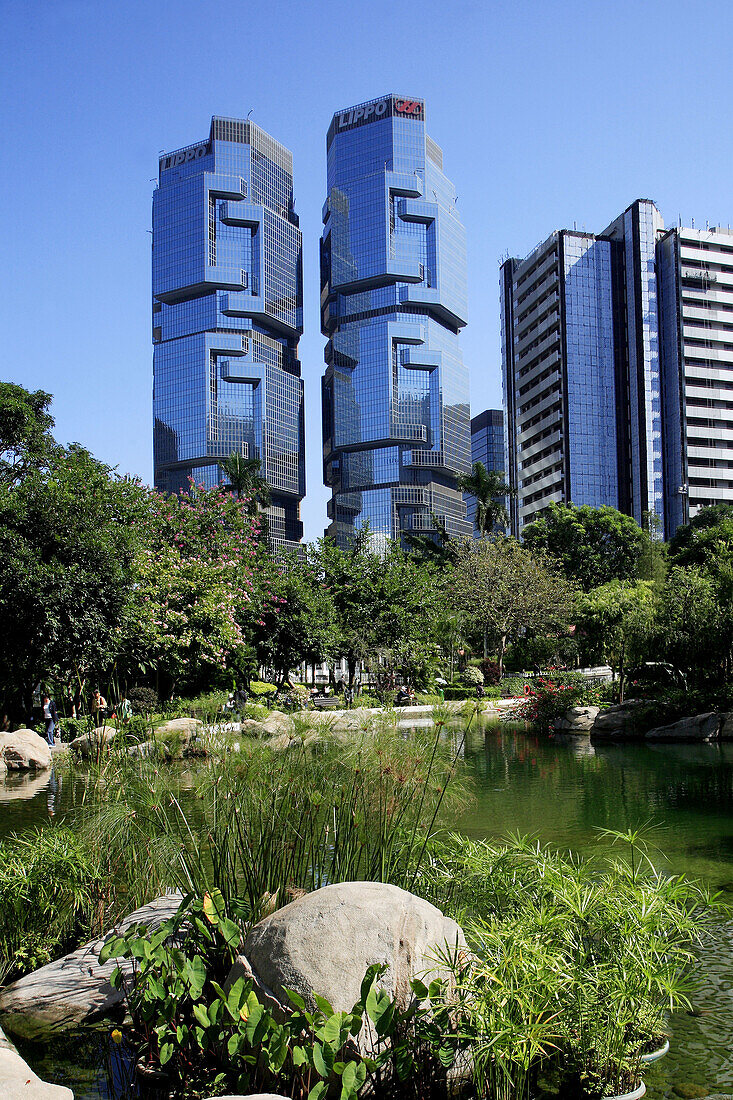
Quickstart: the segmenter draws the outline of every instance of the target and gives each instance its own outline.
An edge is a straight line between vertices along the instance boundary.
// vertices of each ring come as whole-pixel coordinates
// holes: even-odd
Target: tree
[[[41,390],[31,392],[18,385],[10,383],[0,383],[0,484],[11,485],[21,480],[34,469],[38,469],[60,450],[51,433],[55,421],[48,410],[52,399],[51,395]]]
[[[526,631],[549,632],[565,629],[570,621],[575,601],[575,588],[563,577],[554,572],[547,558],[531,552],[512,538],[498,536],[492,540],[465,540],[461,545],[450,588],[452,602],[468,622],[484,634],[484,657],[488,656],[488,637],[493,634],[497,641],[499,673],[503,674],[504,657],[507,645]]]
[[[733,505],[721,504],[701,509],[688,524],[680,526],[669,544],[669,556],[671,564],[681,566],[695,565],[715,571],[723,560],[730,561],[733,557]]]
[[[277,563],[268,555],[258,555],[258,581],[265,570],[269,571],[272,600],[265,606],[258,623],[254,625],[253,638],[259,664],[274,670],[278,683],[282,683],[290,672],[302,662],[309,664],[332,659],[337,649],[336,613],[331,592],[323,586],[314,563],[293,553],[283,556]]]
[[[659,652],[677,668],[685,670],[693,683],[701,686],[705,680],[714,677],[720,685],[727,680],[733,666],[733,570],[730,563],[723,563],[715,574],[699,566],[675,566],[670,569],[659,606],[657,624],[657,644]]]
[[[434,566],[440,570],[455,562],[457,550],[456,542],[448,534],[445,521],[432,514],[431,519],[436,535],[426,534],[406,533],[403,537],[410,552],[420,563]]]
[[[148,491],[132,480],[119,477],[78,445],[66,450],[54,446],[44,469],[32,469],[11,484],[0,482],[0,617],[3,639],[0,656],[0,687],[8,712],[27,719],[32,689],[39,682],[62,682],[78,695],[88,675],[98,675],[113,663],[129,597],[138,541],[136,521],[145,513]]]
[[[639,575],[640,563],[647,543],[645,534],[632,518],[609,506],[594,507],[552,503],[541,518],[525,526],[522,537],[524,545],[532,551],[544,551],[556,559],[567,579],[578,583],[587,592],[612,580],[636,580]]]
[[[153,677],[161,694],[209,685],[242,659],[247,642],[248,628],[264,624],[262,613],[276,603],[266,584],[255,585],[253,562],[257,554],[257,519],[250,514],[247,499],[236,499],[222,488],[200,489],[192,484],[188,493],[164,497],[151,490],[134,564],[133,582],[122,644],[124,663],[130,675],[137,672]]]
[[[619,680],[619,700],[623,703],[626,669],[630,663],[637,663],[644,659],[654,625],[654,585],[648,581],[631,582],[614,579],[592,590],[583,597],[580,604],[578,622],[601,658],[611,665],[614,675],[618,672]]]
[[[260,474],[261,462],[256,458],[246,458],[238,452],[234,452],[227,458],[222,460],[220,464],[229,480],[229,487],[236,492],[237,499],[247,498],[249,509],[254,515],[261,509],[267,508],[271,501],[271,490],[267,480]]]
[[[482,538],[492,534],[498,526],[506,527],[509,522],[509,514],[502,500],[514,491],[505,481],[503,472],[487,470],[481,462],[477,462],[473,465],[471,474],[459,476],[457,480],[458,488],[474,497],[476,501],[474,525]]]
[[[436,625],[441,602],[435,571],[402,551],[396,543],[389,543],[381,555],[370,548],[370,531],[365,527],[347,549],[340,548],[330,539],[321,540],[313,549],[311,559],[316,566],[320,582],[333,600],[337,639],[336,654],[346,658],[351,687],[358,660],[375,661],[380,657],[392,667],[403,667],[409,677],[421,676],[437,650]]]

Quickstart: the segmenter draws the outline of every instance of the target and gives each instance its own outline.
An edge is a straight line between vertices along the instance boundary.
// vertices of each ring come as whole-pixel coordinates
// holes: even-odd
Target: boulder
[[[25,728],[12,732],[6,732],[0,733],[0,757],[8,771],[21,770],[44,770],[51,767],[51,750],[45,738],[40,736],[32,730]]]
[[[716,712],[709,712],[684,718],[676,722],[649,730],[646,734],[646,740],[669,741],[710,741],[717,740],[723,723],[723,715]]]
[[[156,727],[153,734],[155,742],[163,745],[166,756],[172,759],[180,759],[185,755],[192,755],[195,751],[194,746],[204,729],[204,723],[199,719],[185,717],[169,720]]]
[[[69,743],[71,751],[77,753],[84,759],[90,758],[109,746],[119,732],[116,727],[104,725],[96,728],[89,733],[81,735]]]
[[[5,1100],[74,1100],[73,1092],[67,1087],[44,1082],[33,1072],[0,1029],[0,1096]]]
[[[295,990],[313,1007],[315,993],[327,998],[336,1011],[349,1011],[360,998],[361,983],[368,967],[374,963],[389,965],[379,984],[404,1007],[411,997],[410,979],[441,970],[435,954],[442,950],[466,949],[465,937],[459,925],[431,904],[393,885],[374,882],[347,882],[327,886],[302,896],[259,922],[247,934],[239,972],[247,974],[248,963],[256,983],[269,1003],[272,998],[282,1006],[290,1006],[285,987]],[[362,1044],[369,1048],[369,1040],[362,1036]],[[236,963],[229,981],[236,977]]]
[[[643,733],[637,728],[636,711],[644,704],[638,700],[630,700],[622,704],[603,709],[597,716],[590,731],[593,740],[605,741],[642,739]]]
[[[600,706],[575,706],[567,709],[562,716],[554,721],[553,727],[557,732],[584,734],[589,734],[600,711]]]
[[[61,1034],[94,1024],[104,1018],[122,1019],[124,1015],[123,995],[110,985],[110,977],[117,963],[112,959],[102,966],[97,959],[102,945],[109,936],[118,934],[135,924],[144,924],[153,930],[176,913],[182,898],[181,893],[172,893],[158,898],[130,914],[100,940],[94,941],[22,978],[0,991],[0,1019],[3,1027],[12,1034],[28,1040],[43,1040],[55,1034]],[[126,960],[120,964],[127,977],[132,969],[130,961]]]
[[[721,715],[721,728],[719,734],[719,740],[733,740],[733,712],[727,712],[722,714]]]

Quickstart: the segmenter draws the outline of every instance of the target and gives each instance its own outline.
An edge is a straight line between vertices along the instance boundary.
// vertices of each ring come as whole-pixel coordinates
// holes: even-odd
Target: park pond
[[[456,818],[454,827],[475,838],[500,837],[512,832],[530,834],[559,847],[590,853],[604,843],[597,830],[632,828],[649,821],[656,825],[652,839],[664,856],[663,866],[671,873],[684,873],[701,879],[733,905],[733,744],[589,744],[588,738],[540,739],[526,732],[487,720],[483,729],[470,729],[465,746],[466,764],[475,782],[475,798]],[[677,1013],[671,1022],[671,1051],[652,1068],[645,1080],[651,1098],[676,1097],[683,1099],[733,1092],[733,925],[722,923],[699,962],[703,985],[695,997],[695,1014]],[[22,1052],[39,1076],[72,1086],[78,1100],[125,1097],[119,1055],[111,1060],[106,1046],[91,1038],[85,1046],[23,1047]],[[0,836],[64,817],[84,790],[83,772],[71,776],[10,777],[0,781]],[[183,787],[195,787],[196,769],[181,763]]]

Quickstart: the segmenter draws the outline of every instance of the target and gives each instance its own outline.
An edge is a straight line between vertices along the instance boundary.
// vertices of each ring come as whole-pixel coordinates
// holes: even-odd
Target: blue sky
[[[573,225],[599,231],[637,196],[655,199],[667,224],[733,224],[730,45],[733,40],[733,2],[674,0],[459,2],[268,2],[96,0],[1,0],[0,101],[3,105],[0,300],[4,379],[53,392],[58,439],[79,441],[119,470],[151,479],[150,203],[159,150],[183,146],[206,136],[211,114],[251,117],[294,152],[296,201],[304,237],[305,335],[299,346],[306,388],[308,494],[302,510],[308,539],[323,534],[326,492],[321,483],[320,392],[324,342],[319,331],[317,272],[318,238],[325,183],[325,132],[334,110],[392,91],[426,99],[429,132],[443,148],[446,173],[455,181],[468,238],[470,323],[461,340],[471,376],[473,413],[501,402],[497,264],[505,254],[523,255],[554,229]]]

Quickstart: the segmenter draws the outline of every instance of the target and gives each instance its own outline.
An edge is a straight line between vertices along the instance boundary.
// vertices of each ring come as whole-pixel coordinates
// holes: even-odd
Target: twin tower
[[[434,516],[451,535],[472,535],[456,478],[471,469],[468,373],[462,361],[458,335],[467,318],[465,232],[457,214],[455,189],[443,173],[441,150],[426,133],[424,101],[389,95],[336,113],[327,134],[327,188],[320,253],[321,326],[327,340],[322,385],[324,480],[331,489],[328,533],[343,547],[368,523],[374,548],[408,533],[434,532]],[[299,506],[305,492],[303,385],[297,345],[303,330],[301,233],[294,207],[292,154],[251,121],[214,117],[206,140],[161,157],[153,210],[154,462],[156,488],[169,493],[188,487],[188,478],[208,486],[222,482],[220,461],[235,452],[258,461],[272,492],[268,527],[275,546],[294,545],[303,537]]]

